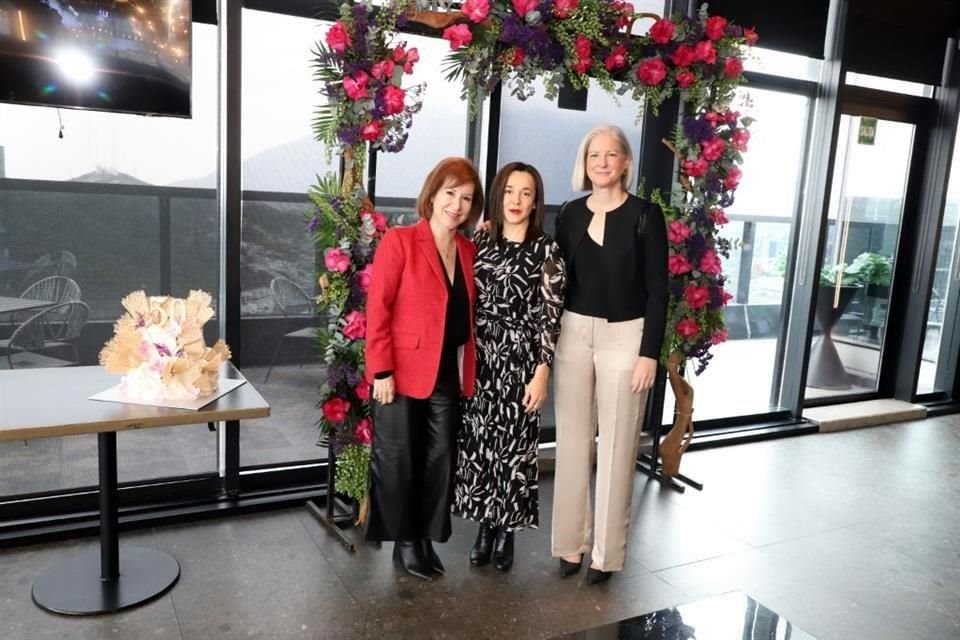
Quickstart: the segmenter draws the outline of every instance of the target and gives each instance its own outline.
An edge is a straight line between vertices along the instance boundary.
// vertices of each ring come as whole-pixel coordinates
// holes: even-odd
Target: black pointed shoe
[[[433,574],[444,575],[445,569],[441,561],[433,547],[431,539],[420,540],[421,556],[425,563],[424,567],[429,569]]]
[[[514,556],[514,533],[506,531],[505,528],[498,528],[493,551],[493,563],[495,568],[501,572],[505,572],[509,571],[513,564]]]
[[[410,575],[428,581],[432,580],[430,569],[426,565],[424,561],[418,544],[411,541],[396,541],[395,544],[393,558],[395,564]]]
[[[475,543],[469,554],[469,559],[472,566],[483,566],[489,562],[493,551],[496,529],[481,523]]]
[[[581,556],[580,561],[575,563],[567,561],[560,557],[560,576],[565,578],[577,573],[581,569],[583,557]]]
[[[589,585],[595,585],[608,581],[613,574],[613,572],[609,572],[589,567],[586,580]]]

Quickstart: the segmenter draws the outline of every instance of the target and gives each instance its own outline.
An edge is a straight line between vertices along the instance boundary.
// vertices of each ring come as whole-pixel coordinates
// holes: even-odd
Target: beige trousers
[[[555,358],[554,391],[556,418],[556,462],[554,480],[552,555],[558,557],[588,553],[593,536],[592,563],[603,571],[621,571],[625,561],[626,538],[630,520],[636,457],[647,392],[635,394],[629,388],[643,333],[643,319],[615,323],[565,310]],[[599,433],[597,445],[596,513],[591,513],[590,486],[595,436]]]

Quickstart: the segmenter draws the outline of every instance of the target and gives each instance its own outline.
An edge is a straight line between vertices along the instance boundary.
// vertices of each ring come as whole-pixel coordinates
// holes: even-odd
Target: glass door
[[[894,272],[915,131],[913,124],[849,114],[842,114],[838,135],[824,251],[819,270],[819,283],[815,300],[815,326],[811,339],[805,400],[878,392],[880,366],[883,359],[892,279]]]

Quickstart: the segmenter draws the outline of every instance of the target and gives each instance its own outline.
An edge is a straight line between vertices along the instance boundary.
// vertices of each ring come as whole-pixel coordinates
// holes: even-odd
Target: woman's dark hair
[[[529,242],[542,236],[545,215],[544,190],[542,177],[535,167],[529,164],[518,162],[511,162],[500,169],[493,181],[488,194],[487,209],[491,237],[500,240],[503,226],[503,208],[504,194],[510,175],[515,172],[526,173],[534,178],[536,192],[534,206],[529,221],[524,241]]]

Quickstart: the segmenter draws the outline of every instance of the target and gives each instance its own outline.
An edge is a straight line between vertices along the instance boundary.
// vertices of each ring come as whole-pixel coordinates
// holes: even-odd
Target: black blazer
[[[659,359],[665,329],[668,299],[667,244],[664,216],[659,206],[629,194],[624,204],[607,213],[603,252],[607,273],[617,275],[609,279],[604,295],[609,321],[616,322],[645,318],[643,336],[639,355]],[[578,267],[575,258],[579,245],[584,239],[593,214],[587,207],[585,197],[566,203],[561,209],[556,226],[556,239],[564,258],[569,278],[573,278]]]

